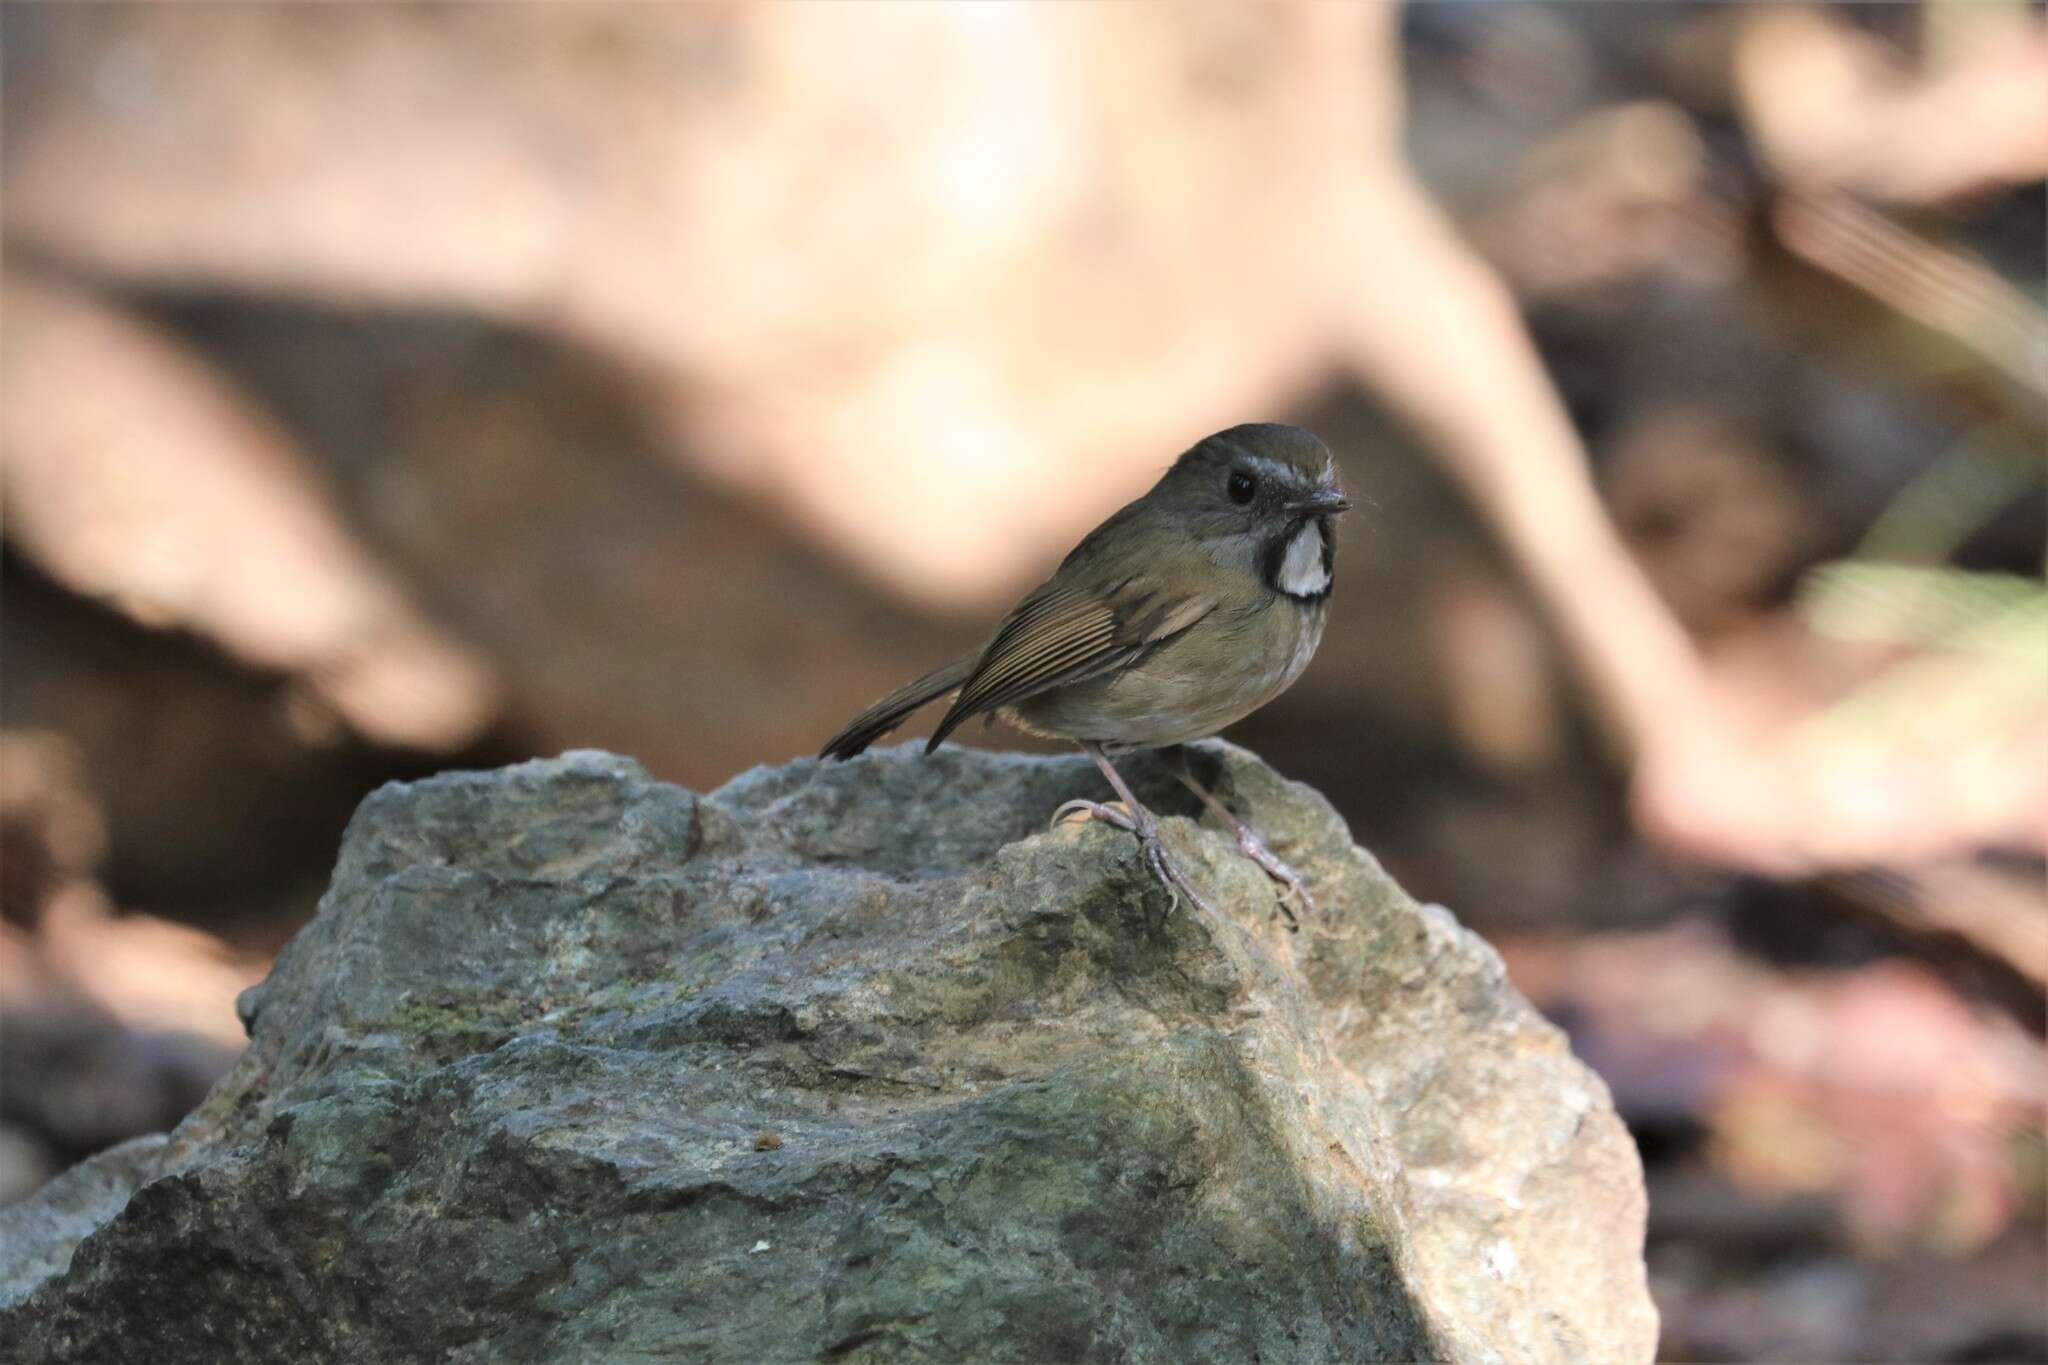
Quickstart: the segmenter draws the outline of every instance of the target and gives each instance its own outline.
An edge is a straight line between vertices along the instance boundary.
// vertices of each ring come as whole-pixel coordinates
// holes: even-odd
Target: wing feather
[[[943,666],[897,689],[872,705],[850,722],[820,750],[820,758],[847,759],[861,752],[894,729],[912,712],[960,686],[970,674],[972,661],[964,659]]]
[[[1104,593],[1049,584],[1025,599],[1002,625],[973,666],[959,694],[927,743],[927,752],[938,746],[955,727],[976,715],[991,712],[1057,686],[1067,685],[1125,666],[1148,649],[1194,624],[1215,607],[1213,600],[1198,596],[1167,602],[1154,593],[1132,590],[1135,580],[1127,580]]]

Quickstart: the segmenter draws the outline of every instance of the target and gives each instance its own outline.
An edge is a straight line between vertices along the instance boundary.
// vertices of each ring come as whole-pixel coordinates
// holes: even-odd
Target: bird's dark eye
[[[1239,504],[1245,504],[1251,501],[1256,490],[1257,482],[1254,476],[1248,472],[1240,470],[1232,473],[1228,481],[1227,490],[1232,501]]]

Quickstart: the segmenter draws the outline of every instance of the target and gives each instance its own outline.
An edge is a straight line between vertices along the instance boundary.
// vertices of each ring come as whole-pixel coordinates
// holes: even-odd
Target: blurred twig
[[[2003,962],[2039,987],[2048,987],[2048,905],[2039,886],[1975,863],[1947,861],[1907,870],[1874,869],[1830,878],[1829,883],[1850,899],[1911,930],[1953,934],[1993,960]]]
[[[1987,428],[1972,432],[1949,448],[1900,492],[1874,522],[1855,551],[1858,559],[1905,563],[1939,563],[1959,548],[1965,539],[2028,488],[2042,484],[2044,470],[2039,453],[2022,448],[2003,428]]]
[[[1875,211],[1840,197],[1793,194],[1781,201],[1773,215],[1778,235],[1795,254],[1868,292],[1907,317],[1949,336],[2041,398],[2048,398],[2048,317],[2034,302],[1982,264],[1897,226]]]

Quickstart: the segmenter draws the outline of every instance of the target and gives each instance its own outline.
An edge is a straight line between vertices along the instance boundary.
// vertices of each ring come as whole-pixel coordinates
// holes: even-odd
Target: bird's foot
[[[1057,824],[1073,813],[1082,813],[1133,834],[1138,839],[1143,862],[1172,898],[1167,915],[1177,910],[1183,895],[1202,911],[1213,913],[1212,909],[1168,854],[1156,819],[1142,807],[1130,808],[1121,803],[1109,804],[1077,799],[1063,803],[1054,813],[1052,823]]]
[[[1264,841],[1211,792],[1195,778],[1187,763],[1186,749],[1181,750],[1179,779],[1233,835],[1240,849],[1284,888],[1277,903],[1291,930],[1299,928],[1299,921],[1288,901],[1298,899],[1304,911],[1313,915],[1316,909],[1314,901],[1301,875],[1271,851]]]
[[[1085,819],[1099,819],[1127,832],[1136,832],[1137,824],[1123,803],[1102,803],[1081,799],[1065,801],[1054,813],[1049,822],[1053,827],[1077,815]]]
[[[1259,836],[1239,821],[1234,832],[1239,848],[1265,871],[1269,877],[1284,886],[1278,904],[1292,926],[1298,927],[1299,921],[1288,901],[1298,899],[1303,910],[1313,916],[1317,908],[1303,877],[1288,864],[1271,851]]]

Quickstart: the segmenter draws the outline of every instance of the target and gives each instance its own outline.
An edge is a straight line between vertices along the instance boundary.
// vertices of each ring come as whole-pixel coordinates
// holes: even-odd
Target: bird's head
[[[1329,593],[1334,555],[1333,517],[1349,509],[1331,452],[1317,436],[1301,428],[1274,422],[1239,425],[1212,435],[1182,454],[1151,494],[1169,507],[1174,520],[1217,563],[1256,574],[1272,589],[1298,601],[1319,601]]]

